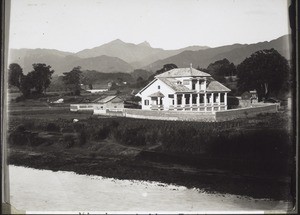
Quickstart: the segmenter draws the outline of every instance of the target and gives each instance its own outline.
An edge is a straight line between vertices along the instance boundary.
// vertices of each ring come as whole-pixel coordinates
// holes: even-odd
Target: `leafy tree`
[[[36,63],[38,64],[33,64],[33,68],[34,70],[27,74],[27,76],[31,81],[33,85],[33,86],[38,94],[46,93],[46,90],[49,86],[51,82],[51,77],[54,72],[54,70],[51,70],[51,66],[49,65],[47,66],[46,64],[42,63]]]
[[[138,77],[136,81],[136,87],[140,88],[141,87],[145,86],[147,83],[142,77]]]
[[[9,78],[8,79],[9,85],[17,87],[19,90],[21,86],[21,79],[24,75],[23,74],[23,70],[19,64],[15,63],[11,63],[9,66],[9,71],[8,69],[9,74]]]
[[[20,90],[25,98],[28,98],[30,96],[31,92],[31,90],[34,86],[32,81],[30,77],[28,75],[26,76],[22,76],[22,78],[20,80]]]
[[[215,79],[221,82],[225,82],[225,76],[231,76],[236,74],[236,68],[234,64],[229,62],[228,59],[224,58],[223,60],[220,60],[210,64],[207,68],[207,72],[211,74]]]
[[[173,69],[176,68],[178,68],[177,65],[173,64],[165,64],[162,69],[158,70],[157,70],[155,74],[157,75]]]
[[[109,88],[111,90],[115,90],[119,88],[115,81],[111,81],[111,84]]]
[[[248,58],[245,59],[242,63],[237,66],[238,88],[240,92],[256,89],[259,97],[258,99],[267,98],[271,95],[275,96],[281,91],[287,80],[289,73],[289,68],[288,61],[282,56],[273,48],[268,50],[261,50],[254,53]]]
[[[81,89],[80,84],[82,71],[80,66],[76,67],[74,67],[70,72],[62,73],[64,74],[63,79],[63,81],[67,88],[72,91],[74,95],[80,95],[80,91]]]

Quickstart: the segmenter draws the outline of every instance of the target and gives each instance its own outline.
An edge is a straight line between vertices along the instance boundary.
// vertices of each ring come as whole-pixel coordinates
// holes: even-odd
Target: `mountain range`
[[[291,45],[290,42],[289,35],[285,35],[269,42],[266,41],[253,44],[236,44],[207,49],[203,50],[193,51],[186,51],[162,60],[157,61],[143,68],[149,70],[156,71],[163,67],[163,65],[170,63],[174,63],[179,67],[189,67],[190,63],[192,63],[194,68],[200,67],[201,68],[206,68],[209,64],[222,59],[227,58],[231,62],[233,62],[236,66],[253,53],[260,50],[274,48],[283,56],[289,61],[291,57],[290,49]]]
[[[9,55],[10,63],[18,63],[22,67],[25,74],[31,71],[33,63],[45,63],[51,66],[55,71],[54,75],[60,75],[71,70],[74,66],[81,66],[83,70],[95,70],[104,73],[119,73],[117,72],[131,73],[135,69],[142,69],[154,72],[162,68],[164,64],[173,63],[180,67],[187,67],[192,63],[194,68],[198,67],[205,68],[211,63],[225,58],[237,65],[256,51],[264,49],[274,48],[282,55],[289,60],[290,59],[289,42],[289,34],[268,42],[267,41],[253,44],[236,44],[212,48],[205,46],[191,46],[175,50],[166,50],[159,48],[152,48],[148,42],[144,42],[139,44],[126,43],[118,39],[106,44],[90,49],[86,49],[75,53],[67,52],[51,49],[11,49]]]

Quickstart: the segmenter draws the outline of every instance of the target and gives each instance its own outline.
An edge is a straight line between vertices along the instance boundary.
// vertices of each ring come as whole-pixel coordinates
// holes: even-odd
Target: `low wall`
[[[149,110],[135,109],[111,110],[107,110],[109,109],[98,111],[94,110],[94,114],[98,114],[103,115],[135,118],[144,119],[160,120],[179,121],[205,121],[209,122],[214,121],[224,121],[231,120],[239,118],[244,118],[254,116],[258,114],[265,113],[270,113],[277,112],[278,109],[276,104],[264,104],[262,105],[256,105],[252,107],[243,108],[212,112],[180,111],[165,111]]]
[[[261,105],[254,105],[251,107],[235,109],[225,110],[227,111],[221,111],[215,112],[215,117],[216,121],[223,121],[230,120],[238,118],[242,118],[254,116],[258,114],[265,113],[272,113],[277,112],[278,108],[279,107],[275,104],[265,104]]]
[[[188,121],[214,121],[215,117],[214,113],[210,112],[202,112],[182,111],[159,111],[151,110],[131,109],[124,109],[124,116],[128,117],[137,118],[149,119],[164,120]]]
[[[95,107],[95,104],[87,103],[85,104],[70,104],[70,111],[75,111],[73,112],[82,111],[93,111]]]

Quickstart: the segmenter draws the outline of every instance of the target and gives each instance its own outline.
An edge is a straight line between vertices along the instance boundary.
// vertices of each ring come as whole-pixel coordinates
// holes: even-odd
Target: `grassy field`
[[[207,189],[210,193],[216,191],[257,197],[283,199],[289,198],[293,156],[292,134],[288,128],[291,121],[284,112],[272,114],[266,114],[246,119],[223,122],[183,122],[161,121],[113,117],[104,117],[94,116],[90,113],[73,113],[68,110],[68,104],[50,105],[42,100],[28,100],[18,103],[11,103],[10,109],[8,130],[9,136],[10,160],[11,164],[30,166],[36,168],[58,170],[67,170],[85,174],[96,174],[109,177],[132,179],[153,180]],[[73,124],[75,118],[80,120]]]

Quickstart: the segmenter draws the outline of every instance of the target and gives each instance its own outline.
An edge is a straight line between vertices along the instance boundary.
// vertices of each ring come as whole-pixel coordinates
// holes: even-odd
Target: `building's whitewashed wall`
[[[169,109],[169,107],[172,103],[172,99],[171,99],[167,96],[170,94],[174,94],[175,92],[168,86],[163,82],[160,80],[158,79],[155,81],[149,86],[141,93],[142,101],[142,109],[149,110],[151,109],[151,97],[148,96],[159,91],[164,95],[164,98],[162,99],[164,107],[164,109]],[[145,105],[145,100],[146,100],[150,101],[147,103],[150,105]]]

